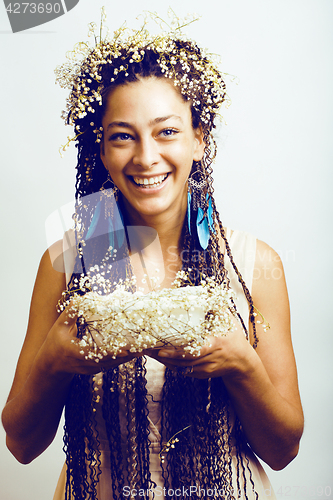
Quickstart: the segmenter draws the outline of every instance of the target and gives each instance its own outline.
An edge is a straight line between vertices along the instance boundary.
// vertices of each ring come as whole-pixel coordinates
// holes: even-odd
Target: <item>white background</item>
[[[192,11],[202,14],[202,20],[188,29],[189,35],[211,51],[222,55],[224,72],[238,76],[238,84],[227,82],[232,104],[224,113],[227,124],[219,128],[219,157],[215,167],[216,197],[224,223],[234,228],[249,231],[279,251],[285,265],[292,311],[293,340],[298,366],[300,387],[305,413],[305,430],[298,457],[282,472],[274,472],[266,467],[278,498],[304,499],[327,498],[318,487],[333,487],[332,446],[332,270],[331,259],[332,237],[332,90],[333,0],[209,0],[169,1],[180,17]],[[65,54],[78,41],[87,40],[87,26],[90,21],[99,22],[101,5],[106,4],[110,30],[118,28],[126,18],[130,26],[142,9],[157,10],[165,19],[168,4],[149,0],[118,2],[95,0],[80,0],[79,4],[67,14],[45,25],[12,35],[4,7],[0,4],[1,96],[1,304],[0,405],[5,404],[25,331],[31,294],[39,259],[46,247],[44,221],[55,210],[72,199],[74,194],[75,147],[71,148],[61,160],[58,149],[71,131],[59,118],[67,93],[54,84],[54,67],[65,61]],[[19,465],[6,449],[4,432],[1,428],[0,455],[0,500],[51,500],[64,458],[61,448],[61,429],[56,440],[43,455],[27,466]]]

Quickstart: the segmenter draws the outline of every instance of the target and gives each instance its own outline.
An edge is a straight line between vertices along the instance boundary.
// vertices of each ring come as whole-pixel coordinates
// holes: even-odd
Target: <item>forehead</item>
[[[167,116],[175,114],[181,116],[183,120],[191,119],[191,107],[189,101],[185,101],[179,91],[168,78],[162,78],[151,77],[147,78],[141,78],[135,82],[131,82],[118,86],[108,94],[105,112],[105,116],[115,119],[134,119],[144,117],[154,119],[160,116]]]

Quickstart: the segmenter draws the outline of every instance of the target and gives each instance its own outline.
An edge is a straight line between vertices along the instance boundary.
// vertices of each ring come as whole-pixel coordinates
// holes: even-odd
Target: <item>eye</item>
[[[175,129],[171,128],[166,128],[161,131],[160,134],[161,135],[165,137],[171,137],[179,133],[179,131]]]
[[[111,141],[119,141],[117,142],[123,141],[127,141],[132,139],[132,137],[130,134],[123,132],[119,132],[111,135],[109,139]]]

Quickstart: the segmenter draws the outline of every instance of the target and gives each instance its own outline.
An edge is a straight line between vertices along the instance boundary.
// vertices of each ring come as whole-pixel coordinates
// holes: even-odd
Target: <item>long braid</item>
[[[217,488],[229,495],[231,491],[230,485],[232,484],[231,455],[232,444],[231,441],[231,429],[229,406],[229,398],[222,379],[220,378],[211,379],[211,406],[209,410],[210,420],[210,430],[219,438],[212,442],[212,454],[215,458],[214,463],[215,469],[219,474],[216,479],[217,483]],[[218,419],[215,415],[219,415]]]
[[[163,401],[162,411],[164,434],[166,440],[194,423],[196,413],[194,380],[190,378],[180,377],[174,372],[167,369],[165,374],[166,380],[163,388],[162,403]],[[178,434],[179,441],[176,445],[174,453],[172,449],[165,457],[164,474],[165,486],[168,490],[175,484],[182,486],[187,486],[194,483],[195,479],[195,461],[197,456],[191,427]]]
[[[68,472],[66,486],[66,495],[65,500],[71,500],[71,498],[80,499],[89,494],[92,500],[97,500],[97,491],[96,489],[100,472],[100,452],[98,446],[98,437],[93,430],[95,422],[93,415],[93,404],[91,396],[91,378],[86,376],[76,375],[73,379],[65,410],[65,415],[66,423],[64,429],[64,449],[66,453],[66,463]],[[91,467],[92,462],[98,466]],[[82,436],[86,437],[82,441]]]
[[[244,293],[249,305],[249,317],[252,325],[254,341],[253,346],[255,348],[257,347],[258,339],[256,332],[255,315],[253,300],[249,291],[234,261],[231,251],[229,243],[226,237],[224,228],[221,221],[219,213],[217,209],[214,197],[214,192],[212,174],[213,173],[212,164],[216,154],[216,145],[214,139],[205,135],[205,140],[207,145],[205,149],[205,154],[200,166],[195,163],[195,169],[201,168],[203,178],[206,179],[207,185],[207,195],[205,211],[207,214],[208,206],[208,199],[211,200],[213,211],[213,216],[216,221],[217,222],[220,234],[224,241],[227,254],[230,260],[232,266],[243,289]],[[228,281],[224,264],[224,256],[220,249],[218,234],[219,233],[211,231],[210,234],[210,246],[208,249],[214,264],[213,266],[215,271],[222,281]],[[248,331],[241,316],[238,313],[238,317],[248,338]],[[211,147],[213,147],[213,154],[211,151]]]
[[[139,464],[140,480],[139,484],[145,489],[150,489],[152,484],[151,482],[149,466],[149,430],[148,411],[147,406],[148,402],[147,398],[146,377],[145,378],[146,370],[142,358],[136,358],[135,361],[136,376],[135,381],[135,388],[134,392],[135,396],[136,424],[136,428],[138,447],[138,453],[137,455]]]
[[[253,348],[257,348],[258,339],[256,329],[253,300],[249,291],[234,261],[228,241],[226,237],[225,232],[220,219],[218,212],[216,210],[216,215],[218,222],[221,235],[225,243],[226,251],[231,263],[234,270],[243,289],[244,293],[249,305],[250,311],[250,320],[252,325],[253,331],[253,335],[254,339]],[[247,330],[242,320],[243,329],[244,328],[246,332]]]
[[[120,493],[124,485],[123,468],[123,457],[121,445],[121,433],[119,415],[119,398],[118,385],[119,369],[117,368],[103,374],[103,399],[102,408],[110,450],[110,471],[112,482],[112,490],[114,498],[119,498]]]

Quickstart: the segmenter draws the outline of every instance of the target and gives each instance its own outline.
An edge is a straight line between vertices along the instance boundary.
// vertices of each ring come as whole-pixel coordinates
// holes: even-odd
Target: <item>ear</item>
[[[195,140],[193,158],[194,161],[200,161],[202,160],[205,148],[205,145],[202,127],[201,124],[198,128],[194,129],[194,134]]]

